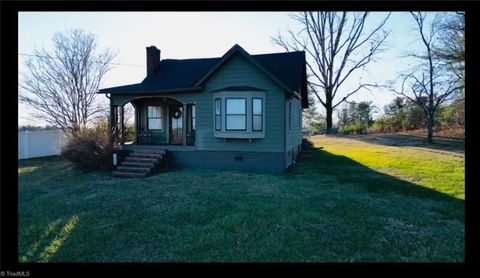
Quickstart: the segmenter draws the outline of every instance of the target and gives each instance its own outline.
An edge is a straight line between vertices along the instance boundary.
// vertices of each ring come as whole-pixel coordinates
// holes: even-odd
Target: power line
[[[44,56],[33,54],[20,53],[17,55],[22,56],[27,56],[43,58],[53,59],[57,59],[61,60],[59,58]],[[111,65],[127,66],[138,67],[146,67],[143,65],[128,64],[116,63],[111,63]],[[100,63],[102,62],[92,61],[95,63]]]

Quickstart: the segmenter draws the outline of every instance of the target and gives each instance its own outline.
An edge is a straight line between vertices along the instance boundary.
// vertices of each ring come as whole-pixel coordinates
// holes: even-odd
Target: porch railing
[[[154,133],[150,131],[141,131],[137,133],[137,144],[166,144],[162,142],[162,137],[165,140],[162,136],[154,135]],[[195,131],[190,131],[192,132],[187,133],[186,144],[189,145],[195,145]]]

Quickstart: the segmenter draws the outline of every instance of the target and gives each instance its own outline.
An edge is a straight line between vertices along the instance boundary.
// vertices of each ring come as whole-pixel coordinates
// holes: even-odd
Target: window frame
[[[247,97],[225,97],[225,131],[247,131],[247,114],[248,116],[247,109]],[[228,111],[228,106],[227,104],[228,100],[233,100],[236,99],[244,100],[244,106],[245,112],[242,114],[229,114]],[[245,118],[245,125],[244,129],[229,129],[228,126],[228,116],[244,116]]]
[[[214,130],[217,131],[221,131],[222,129],[222,98],[214,98]],[[217,100],[219,103],[219,114],[217,114],[217,104]],[[217,116],[219,116],[219,127],[217,130]]]
[[[147,105],[146,113],[147,123],[147,130],[158,131],[163,131],[163,106],[159,105]],[[160,114],[159,112],[160,117],[150,117],[149,114],[149,107],[159,107],[160,109]],[[150,128],[149,121],[151,119],[160,119],[160,129],[158,129]]]
[[[252,123],[251,130],[253,132],[262,132],[264,128],[263,126],[264,112],[263,102],[264,102],[263,98],[259,97],[253,97],[251,98],[252,102],[251,107],[252,115],[251,119]],[[260,100],[261,104],[261,113],[259,114],[255,114],[254,109],[254,100]],[[260,116],[261,118],[260,125],[260,129],[255,129],[254,126],[254,117],[256,116]]]

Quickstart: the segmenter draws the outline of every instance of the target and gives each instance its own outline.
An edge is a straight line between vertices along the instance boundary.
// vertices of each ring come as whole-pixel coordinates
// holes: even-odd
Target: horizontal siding
[[[180,93],[162,94],[161,97],[173,98],[183,103],[195,103],[196,107],[196,133],[195,144],[198,150],[213,151],[242,151],[265,152],[285,152],[284,113],[285,94],[282,88],[274,83],[272,80],[243,57],[238,54],[235,54],[205,82],[203,91],[198,92]],[[265,109],[264,113],[265,121],[265,138],[259,139],[254,139],[251,143],[246,140],[226,140],[214,137],[213,122],[213,96],[211,91],[221,88],[230,86],[251,86],[265,89]],[[139,97],[138,95],[124,95],[120,96],[112,96],[112,104],[117,105],[127,103],[134,98]]]
[[[289,125],[288,121],[289,119],[288,114],[286,115],[285,119],[286,133],[286,148],[292,148],[300,144],[302,139],[301,126],[301,118],[302,114],[301,105],[301,100],[294,98],[285,102],[285,107],[286,113],[288,113],[289,105],[290,101],[292,104],[292,113],[290,118],[291,122],[291,130],[289,130]]]
[[[286,135],[286,144],[285,157],[286,167],[290,166],[296,158],[299,151],[299,145],[301,145],[302,139],[301,125],[302,115],[301,100],[295,98],[285,101],[285,107],[286,115],[285,119]],[[289,110],[289,104],[291,101],[291,117],[288,116]],[[289,129],[289,119],[291,122],[291,129]]]
[[[214,74],[205,82],[205,90],[208,97],[205,104],[207,108],[202,115],[198,114],[199,118],[198,123],[202,125],[204,132],[202,145],[198,146],[204,150],[218,150],[233,151],[237,150],[265,152],[284,152],[283,119],[283,104],[285,97],[285,92],[267,76],[243,57],[237,54],[228,61]],[[213,137],[213,98],[210,91],[229,86],[251,86],[265,89],[265,109],[264,113],[265,121],[265,138],[260,139],[256,139],[251,142],[247,140],[228,140],[226,143],[224,139]]]

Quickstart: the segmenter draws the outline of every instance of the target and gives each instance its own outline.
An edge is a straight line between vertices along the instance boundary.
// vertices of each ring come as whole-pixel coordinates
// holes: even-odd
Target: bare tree
[[[74,134],[88,123],[91,118],[103,109],[96,101],[97,91],[104,75],[111,69],[110,64],[115,55],[109,48],[99,53],[95,52],[97,45],[94,35],[79,29],[63,33],[55,33],[52,39],[54,49],[50,52],[44,49],[34,51],[33,56],[26,61],[27,72],[22,73],[23,79],[20,84],[21,90],[19,100],[34,110],[32,117],[42,120],[49,124],[59,127],[65,132]]]
[[[423,52],[410,53],[409,56],[421,62],[411,72],[407,73],[401,74],[401,85],[399,89],[393,87],[392,91],[405,97],[422,108],[426,118],[427,138],[428,143],[433,143],[433,137],[434,119],[439,105],[454,98],[457,94],[461,92],[463,85],[459,83],[457,74],[443,65],[441,59],[435,57],[435,50],[441,36],[440,21],[440,15],[438,14],[427,24],[427,13],[415,12],[411,12],[412,18],[414,19],[416,28],[420,37],[420,41],[424,50]]]
[[[444,20],[439,24],[440,33],[439,38],[439,43],[434,50],[435,56],[442,61],[447,68],[456,74],[459,82],[464,84],[465,68],[465,12],[457,12],[455,13],[447,13],[443,16]]]
[[[389,33],[382,29],[390,15],[389,13],[386,17],[372,29],[367,31],[365,27],[367,19],[370,13],[366,12],[359,13],[339,12],[304,12],[292,16],[303,27],[299,33],[288,30],[289,40],[279,35],[271,39],[274,43],[282,47],[287,51],[305,51],[310,59],[306,59],[310,77],[308,81],[309,88],[325,108],[326,112],[327,133],[331,133],[332,125],[332,114],[334,109],[354,94],[363,89],[370,88],[376,84],[361,83],[355,88],[348,90],[341,90],[341,88],[353,73],[371,63],[377,54],[385,50],[385,41]]]

